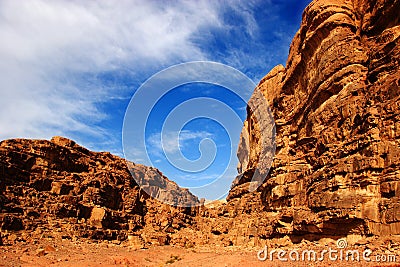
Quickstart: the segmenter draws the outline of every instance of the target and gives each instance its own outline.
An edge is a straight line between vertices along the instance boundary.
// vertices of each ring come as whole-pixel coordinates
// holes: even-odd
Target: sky
[[[54,1],[33,0],[28,1],[0,0],[0,139],[19,138],[49,139],[56,135],[65,136],[92,150],[99,151],[108,151],[119,156],[125,156],[122,138],[124,119],[134,96],[145,82],[158,73],[175,65],[193,61],[212,61],[227,65],[239,71],[251,79],[255,84],[275,66],[279,64],[285,65],[291,41],[300,25],[302,12],[309,2],[300,0],[226,1],[77,1],[58,0]],[[237,160],[235,156],[238,139],[245,116],[246,99],[241,98],[230,90],[222,86],[204,83],[183,84],[169,90],[153,107],[145,124],[137,126],[145,129],[146,154],[152,165],[158,168],[170,179],[182,186],[188,187],[200,197],[218,198],[229,189],[229,185],[236,175]],[[197,111],[208,111],[218,115],[217,120],[199,116],[182,124],[178,131],[162,127],[178,107],[181,114],[186,114],[191,107],[197,107]],[[141,152],[129,154],[129,159],[139,163],[144,163]],[[227,114],[220,110],[227,109],[238,116],[226,123]],[[178,166],[178,155],[186,159],[186,165]],[[221,184],[215,183],[213,187],[204,187],[217,179],[223,180]],[[191,165],[198,166],[192,170]]]

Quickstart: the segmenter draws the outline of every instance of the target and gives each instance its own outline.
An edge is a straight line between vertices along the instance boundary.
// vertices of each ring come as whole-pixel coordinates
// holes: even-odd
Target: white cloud
[[[147,139],[147,141],[150,146],[148,152],[156,156],[162,155],[163,151],[168,154],[173,154],[193,146],[192,145],[194,141],[198,143],[202,140],[208,138],[212,138],[214,134],[204,131],[194,131],[184,130],[179,132],[168,132],[161,134],[162,133],[157,133],[150,135]]]
[[[206,180],[208,181],[213,180],[213,181],[221,177],[221,174],[217,173],[210,173],[206,174],[194,174],[178,175],[174,177],[174,178],[185,181],[202,181]]]
[[[160,66],[186,60],[203,59],[207,56],[191,41],[191,37],[202,27],[214,27],[220,25],[216,6],[209,2],[180,1],[171,3],[144,1],[45,1],[41,0],[19,1],[6,0],[0,2],[0,98],[0,139],[17,137],[48,138],[55,134],[66,135],[76,132],[94,136],[110,137],[99,127],[94,126],[108,117],[98,105],[121,93],[118,88],[106,87],[97,78],[98,73],[122,69],[130,71],[134,75],[139,76],[147,66],[156,69]]]

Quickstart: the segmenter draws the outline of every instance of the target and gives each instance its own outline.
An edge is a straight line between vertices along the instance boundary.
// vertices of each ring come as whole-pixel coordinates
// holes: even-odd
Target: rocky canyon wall
[[[30,242],[42,238],[60,238],[69,239],[86,238],[98,240],[129,240],[139,247],[147,243],[161,245],[182,241],[172,240],[170,234],[191,224],[195,210],[188,208],[177,208],[164,203],[191,201],[194,205],[199,200],[187,190],[180,188],[154,168],[128,162],[107,152],[92,152],[70,140],[62,137],[54,137],[51,141],[43,140],[13,139],[0,142],[0,212],[1,232],[9,238]],[[158,195],[163,202],[153,199],[136,184],[140,180],[142,185],[159,190]]]
[[[260,129],[266,128],[263,122],[255,120],[254,110],[249,110],[238,151],[240,176],[235,180],[242,181],[232,189],[228,198],[228,206],[240,214],[248,224],[257,227],[251,235],[260,238],[285,235],[318,238],[323,236],[370,235],[383,235],[400,234],[400,63],[400,1],[373,0],[330,0],[326,1],[313,1],[304,12],[301,26],[291,45],[286,67],[279,65],[263,78],[255,90],[262,93],[267,100],[273,112],[276,125],[276,154],[270,171],[261,187],[254,193],[248,193],[249,181],[260,158]],[[250,103],[259,101],[254,93]]]

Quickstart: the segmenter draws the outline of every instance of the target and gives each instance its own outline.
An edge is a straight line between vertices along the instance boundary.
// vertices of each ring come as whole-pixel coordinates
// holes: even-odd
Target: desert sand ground
[[[397,256],[397,263],[387,263],[385,264],[374,262],[367,263],[362,261],[358,262],[330,262],[326,260],[322,262],[281,262],[276,259],[273,261],[260,261],[257,257],[257,251],[261,248],[245,249],[238,247],[229,247],[225,248],[208,246],[210,247],[182,248],[170,246],[152,247],[144,249],[133,249],[127,245],[121,244],[101,242],[102,243],[90,243],[84,241],[61,240],[56,242],[53,240],[40,240],[34,244],[21,243],[13,245],[7,245],[0,247],[0,266],[114,266],[225,266],[229,267],[238,266],[249,266],[253,267],[264,266],[358,266],[396,266],[400,267],[400,256]]]

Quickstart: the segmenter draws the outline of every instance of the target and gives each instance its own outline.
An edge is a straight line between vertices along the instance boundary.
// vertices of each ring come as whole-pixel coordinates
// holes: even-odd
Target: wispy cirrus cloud
[[[18,2],[20,1],[0,1],[0,88],[0,139],[19,137],[48,138],[56,134],[71,136],[81,139],[85,136],[107,139],[112,138],[99,124],[110,116],[109,112],[102,109],[101,104],[111,101],[116,96],[127,94],[126,88],[117,84],[106,84],[104,74],[116,72],[124,72],[139,83],[146,69],[157,70],[161,66],[192,59],[206,59],[204,52],[190,39],[200,28],[220,26],[217,10],[214,4],[202,1],[196,2],[180,1],[163,4],[153,1],[90,1],[86,2],[68,1],[49,1],[37,0]]]
[[[149,151],[152,155],[159,156],[164,152],[168,154],[173,154],[196,146],[194,144],[198,145],[201,140],[213,137],[213,134],[205,131],[195,131],[183,130],[179,132],[174,132],[156,133],[151,135],[147,138],[147,142],[149,146]]]

